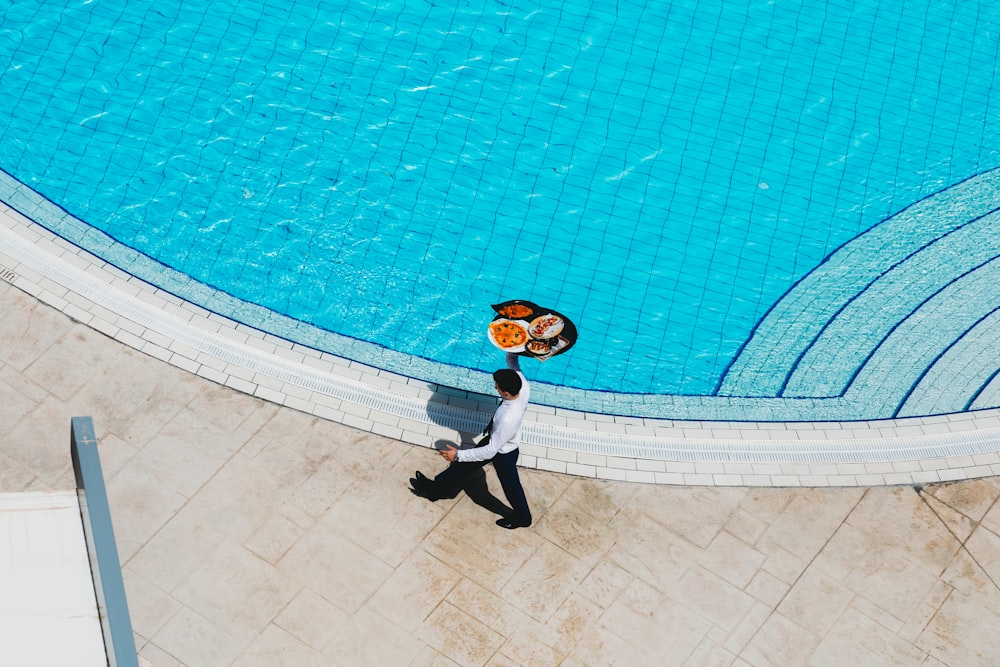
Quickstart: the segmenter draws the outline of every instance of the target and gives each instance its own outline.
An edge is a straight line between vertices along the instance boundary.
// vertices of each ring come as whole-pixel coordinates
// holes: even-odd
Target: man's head
[[[504,398],[517,396],[521,390],[522,384],[521,378],[515,370],[505,368],[494,371],[493,376],[497,390]]]

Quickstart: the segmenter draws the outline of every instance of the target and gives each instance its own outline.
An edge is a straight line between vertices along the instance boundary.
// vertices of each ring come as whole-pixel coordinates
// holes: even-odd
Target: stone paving
[[[531,528],[507,532],[494,526],[493,495],[502,497],[491,469],[477,493],[433,504],[411,495],[406,481],[417,467],[431,474],[444,464],[431,450],[357,430],[239,393],[134,351],[1,282],[3,351],[0,355],[0,492],[73,489],[69,447],[69,417],[90,414],[95,421],[141,665],[171,666],[450,665],[694,665],[998,665],[996,630],[1000,623],[1000,478],[990,478],[917,487],[805,488],[678,487],[597,480],[527,469],[522,476],[537,521]]]

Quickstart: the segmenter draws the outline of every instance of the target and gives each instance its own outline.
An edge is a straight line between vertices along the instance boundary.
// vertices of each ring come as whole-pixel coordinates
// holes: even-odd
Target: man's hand
[[[447,449],[439,450],[440,455],[444,458],[450,462],[454,462],[456,458],[458,450],[454,447],[448,444]]]

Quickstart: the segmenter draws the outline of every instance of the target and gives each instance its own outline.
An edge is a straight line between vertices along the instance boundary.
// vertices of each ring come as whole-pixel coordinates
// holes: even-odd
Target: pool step
[[[892,403],[899,416],[923,409],[925,414],[962,410],[982,394],[995,369],[981,360],[994,356],[996,335],[994,311],[1000,304],[1000,291],[995,286],[1000,278],[1000,170],[991,170],[924,199],[841,247],[787,293],[762,320],[720,384],[718,395],[797,398],[846,397]],[[948,399],[933,390],[934,378],[949,377]],[[954,376],[960,377],[967,390],[954,392]]]
[[[884,373],[890,382],[924,371],[930,363],[998,305],[995,287],[1000,281],[1000,213],[993,213],[939,239],[887,271],[868,287],[856,295],[826,325],[820,334],[790,368],[781,396],[790,397],[845,395],[862,378],[872,380]]]

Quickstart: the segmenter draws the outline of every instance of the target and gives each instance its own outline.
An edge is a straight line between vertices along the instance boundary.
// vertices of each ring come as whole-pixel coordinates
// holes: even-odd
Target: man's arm
[[[513,353],[508,352],[506,355],[506,359],[507,367],[512,370],[519,372],[521,371],[519,364],[520,355]]]
[[[490,436],[490,440],[488,444],[482,447],[461,450],[460,458],[458,455],[458,450],[456,450],[456,458],[461,462],[473,462],[486,461],[492,459],[498,452],[501,447],[512,434],[503,435],[496,426]]]
[[[449,461],[472,462],[486,461],[492,459],[498,452],[502,445],[514,437],[516,430],[516,425],[506,427],[494,424],[494,428],[490,434],[490,441],[486,446],[463,450],[459,457],[458,449],[449,446],[446,450],[441,450],[441,455]],[[506,357],[507,367],[521,374],[519,364],[520,355],[507,352]]]

